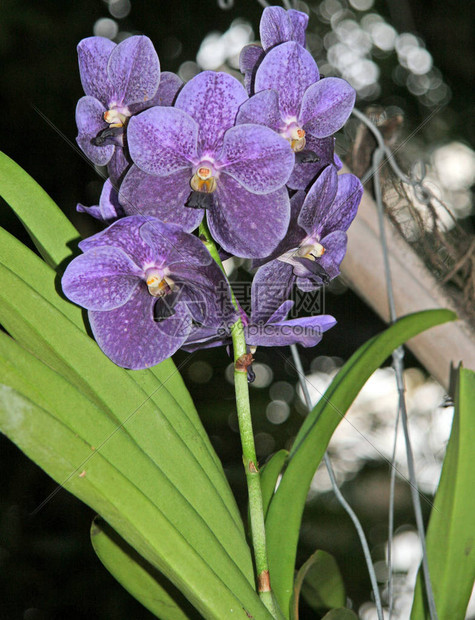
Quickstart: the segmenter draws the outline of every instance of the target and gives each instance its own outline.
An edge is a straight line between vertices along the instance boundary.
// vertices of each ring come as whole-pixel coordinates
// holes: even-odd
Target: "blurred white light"
[[[255,379],[251,385],[252,387],[257,388],[263,388],[268,386],[272,383],[273,377],[273,372],[270,366],[261,363],[257,363],[252,365],[252,369],[255,374]]]
[[[384,23],[376,23],[371,26],[370,33],[373,41],[376,46],[385,51],[390,51],[394,49],[397,33],[395,29],[388,24]]]
[[[351,6],[357,10],[361,11],[365,11],[371,9],[374,3],[374,0],[350,0],[350,2]]]
[[[272,400],[282,400],[289,403],[293,400],[294,394],[294,389],[292,385],[288,382],[284,381],[279,381],[272,384],[269,390],[269,394]]]
[[[420,541],[417,533],[413,531],[405,531],[395,535],[393,539],[392,548],[392,564],[394,572],[409,572],[413,567],[418,565],[422,556]]]
[[[416,36],[409,33],[403,33],[398,35],[396,39],[395,46],[397,52],[401,57],[405,57],[411,49],[419,47],[419,41]]]
[[[94,24],[93,28],[93,32],[95,36],[101,36],[109,39],[113,39],[117,36],[119,29],[117,22],[112,19],[108,18],[99,18]]]
[[[113,17],[118,19],[122,19],[126,17],[130,12],[131,6],[130,0],[109,0],[109,11]]]
[[[266,411],[266,416],[269,421],[274,424],[281,424],[287,420],[290,414],[290,407],[285,401],[281,400],[275,400],[268,404]]]
[[[224,63],[226,56],[226,51],[224,43],[221,33],[217,32],[212,32],[206,36],[202,42],[196,57],[199,65],[206,70],[213,70],[218,68]]]
[[[436,149],[432,156],[434,162],[435,170],[440,179],[440,181],[448,190],[468,190],[475,182],[475,152],[467,146],[459,142],[452,142]]]
[[[413,48],[408,51],[406,58],[406,62],[408,67],[411,71],[417,75],[422,75],[428,72],[432,67],[432,57],[430,53],[426,50],[421,48]]]

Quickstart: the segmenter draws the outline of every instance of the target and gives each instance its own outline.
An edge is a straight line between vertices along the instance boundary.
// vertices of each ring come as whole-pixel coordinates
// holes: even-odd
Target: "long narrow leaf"
[[[96,553],[103,564],[124,588],[152,613],[162,620],[188,620],[196,614],[182,594],[158,571],[141,557],[133,548],[120,538],[110,526],[100,518],[96,517],[91,525],[91,542]]]
[[[440,481],[431,515],[426,539],[429,569],[438,616],[442,619],[464,618],[466,610],[475,579],[475,470],[473,457],[475,442],[475,372],[460,367],[451,436],[448,444]],[[426,607],[421,575],[419,575],[411,615],[412,619],[430,618]]]
[[[0,425],[3,432],[59,483],[102,515],[110,524],[143,557],[157,569],[166,574],[204,616],[218,620],[228,617],[247,619],[251,613],[255,618],[264,620],[270,617],[250,585],[243,587],[219,572],[201,557],[174,523],[145,496],[137,485],[111,465],[98,450],[90,460],[91,446],[48,412],[21,395],[10,387],[3,385],[0,389]],[[86,462],[84,469],[78,473],[78,464]]]
[[[64,215],[56,204],[31,176],[5,154],[0,151],[0,195],[12,208],[24,225],[40,253],[49,265],[55,267],[71,254],[70,245],[79,239],[79,233]]]
[[[419,312],[399,319],[396,323],[361,347],[343,367],[330,385],[325,394],[311,412],[297,435],[279,486],[271,502],[266,519],[270,569],[272,582],[278,602],[288,617],[292,592],[298,537],[303,510],[311,481],[330,440],[331,436],[356,396],[370,376],[396,348],[419,333],[433,326],[455,319],[455,313],[444,310]]]

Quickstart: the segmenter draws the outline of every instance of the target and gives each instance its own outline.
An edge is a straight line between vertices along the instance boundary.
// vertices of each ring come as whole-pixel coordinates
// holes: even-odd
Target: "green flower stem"
[[[251,534],[256,566],[258,591],[260,598],[273,616],[278,619],[283,617],[278,608],[271,590],[267,554],[265,524],[259,471],[255,448],[250,405],[247,369],[252,359],[247,350],[242,322],[240,317],[231,329],[234,353],[234,379],[238,420],[243,452],[243,460],[248,488]],[[200,237],[215,261],[225,273],[218,251],[206,224],[203,221],[199,228]],[[237,302],[231,288],[233,305],[239,310]]]

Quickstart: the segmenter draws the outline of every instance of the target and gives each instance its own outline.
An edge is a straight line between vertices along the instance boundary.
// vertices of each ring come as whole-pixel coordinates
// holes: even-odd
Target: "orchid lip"
[[[154,297],[163,297],[174,291],[175,285],[174,281],[157,268],[150,268],[145,271],[145,279],[150,295]]]
[[[190,185],[193,190],[204,193],[211,193],[215,191],[217,187],[216,174],[211,163],[207,161],[202,161],[196,166],[194,174],[190,181]]]
[[[290,120],[284,129],[281,134],[285,139],[289,141],[291,147],[294,152],[300,152],[305,148],[306,144],[305,134],[306,134],[305,130],[299,126],[296,120]]]

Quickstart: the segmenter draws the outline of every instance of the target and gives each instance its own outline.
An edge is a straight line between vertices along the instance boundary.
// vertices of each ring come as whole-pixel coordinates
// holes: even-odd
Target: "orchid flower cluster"
[[[109,177],[104,185],[98,206],[77,208],[109,225],[103,231],[79,243],[83,253],[70,263],[61,282],[66,296],[88,310],[92,331],[101,349],[114,363],[134,370],[155,365],[181,348],[189,351],[231,343],[231,327],[240,319],[247,346],[316,345],[336,320],[328,315],[286,319],[293,304],[289,299],[294,284],[305,293],[323,286],[336,277],[346,250],[346,232],[356,213],[363,189],[358,179],[350,174],[337,174],[342,165],[334,152],[334,135],[345,123],[354,107],[355,91],[344,79],[320,76],[315,60],[304,46],[308,16],[298,11],[269,6],[264,10],[260,25],[261,45],[249,45],[242,50],[240,62],[245,84],[226,72],[203,71],[184,85],[178,75],[160,71],[159,58],[147,36],[132,36],[118,44],[101,37],[84,38],[78,45],[80,75],[85,94],[77,104],[78,145],[94,164],[107,167]],[[206,240],[218,243],[220,256],[252,259],[256,271],[252,284],[250,316],[235,300],[225,274],[207,249]]]

